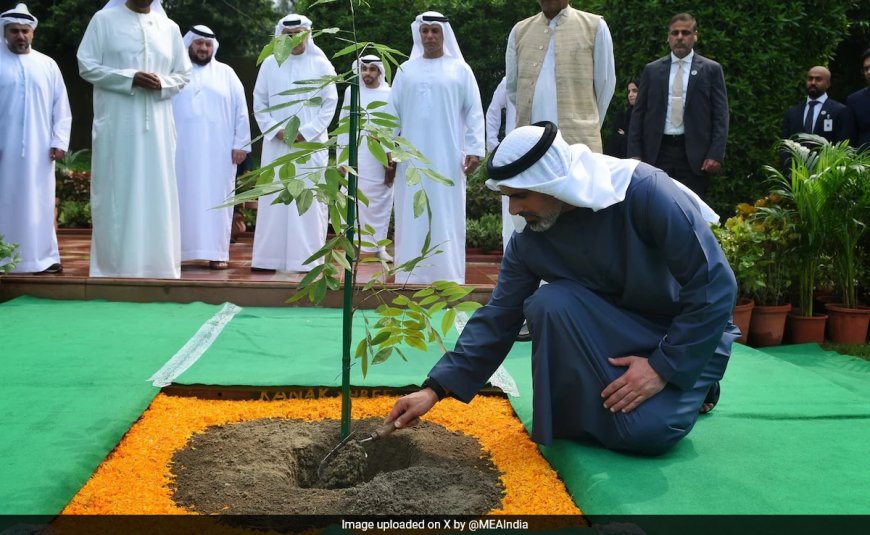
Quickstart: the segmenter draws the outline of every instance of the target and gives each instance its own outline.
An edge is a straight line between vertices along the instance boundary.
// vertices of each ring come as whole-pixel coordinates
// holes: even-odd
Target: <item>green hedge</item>
[[[733,215],[735,204],[760,198],[767,189],[759,171],[762,165],[777,162],[771,146],[777,141],[785,110],[805,96],[804,81],[807,69],[816,64],[827,65],[839,42],[849,33],[849,9],[857,9],[857,1],[787,0],[776,2],[760,2],[756,0],[733,0],[729,2],[702,3],[681,1],[626,2],[619,0],[599,1],[612,32],[620,82],[614,102],[624,102],[626,81],[640,74],[645,64],[668,53],[667,40],[667,23],[672,15],[682,11],[692,12],[699,24],[699,40],[695,51],[722,64],[725,76],[731,114],[729,137],[723,170],[714,181],[709,197],[711,206],[725,217]]]
[[[749,0],[709,3],[663,0],[626,1],[620,0],[574,1],[575,7],[604,15],[613,36],[618,82],[611,110],[622,107],[626,97],[624,88],[628,80],[639,75],[645,64],[667,53],[667,23],[672,15],[682,11],[692,12],[699,22],[700,36],[696,51],[723,64],[731,111],[731,124],[725,165],[710,191],[710,204],[724,217],[730,216],[736,203],[757,199],[766,189],[758,171],[762,165],[776,162],[771,146],[777,140],[784,111],[804,95],[803,82],[807,68],[816,64],[828,64],[837,46],[849,33],[850,19],[863,13],[856,0],[787,0],[772,3]],[[503,59],[507,36],[514,23],[539,11],[536,1],[438,0],[430,2],[419,0],[367,0],[367,6],[355,3],[358,39],[385,43],[407,54],[411,46],[410,25],[415,15],[427,10],[440,11],[449,17],[466,59],[476,74],[485,108],[504,71]],[[333,27],[352,29],[350,11],[341,7],[346,0],[309,7],[315,0],[300,0],[297,10],[309,16],[318,28]],[[323,37],[317,43],[330,55],[341,48],[345,43]],[[347,66],[335,65],[340,71]]]

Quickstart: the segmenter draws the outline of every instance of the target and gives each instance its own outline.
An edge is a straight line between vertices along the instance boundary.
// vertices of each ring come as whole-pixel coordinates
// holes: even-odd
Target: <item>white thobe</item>
[[[60,71],[54,60],[32,49],[26,54],[13,54],[4,43],[0,52],[0,233],[6,242],[18,244],[21,259],[14,272],[39,272],[60,261],[54,221],[55,191],[55,164],[50,159],[50,149],[55,148],[67,151],[69,142],[71,115],[66,88]]]
[[[505,110],[505,115],[504,126],[506,135],[514,129],[516,124],[516,107],[507,97],[506,82],[506,78],[502,78],[495,90],[490,104],[486,112],[486,144],[487,152],[492,152],[499,143],[499,134],[502,121],[501,116],[502,110]]]
[[[328,138],[327,128],[334,115],[338,99],[335,85],[331,84],[319,91],[315,88],[310,91],[289,95],[278,95],[283,91],[302,88],[296,81],[316,79],[326,75],[335,76],[335,70],[326,58],[307,49],[304,54],[290,56],[281,66],[272,55],[264,61],[259,71],[253,95],[255,118],[262,133],[295,114],[300,120],[299,133],[309,142],[325,142]],[[326,205],[316,200],[304,214],[299,214],[295,200],[290,204],[272,204],[278,193],[259,198],[251,267],[283,271],[306,272],[322,262],[322,258],[306,265],[304,261],[325,244],[328,213]],[[324,150],[312,154],[308,163],[294,162],[296,178],[304,180],[307,189],[322,181],[325,168],[328,162],[328,152]],[[261,162],[263,167],[292,151],[287,144],[276,137],[283,125],[264,135]],[[321,97],[320,106],[305,106],[303,102],[276,110],[264,111],[268,108],[291,101],[308,99],[315,96]],[[274,180],[278,181],[277,168]]]
[[[178,137],[176,160],[176,171],[178,183],[181,231],[181,260],[205,259],[215,261],[228,261],[233,207],[217,208],[231,196],[235,186],[236,166],[232,161],[232,150],[250,151],[250,126],[245,95],[241,81],[230,66],[213,59],[206,66],[194,65],[190,82],[172,101]]]
[[[505,136],[516,127],[516,109],[513,103],[507,98],[506,78],[502,78],[495,91],[486,113],[486,135],[487,151],[492,152],[499,143],[498,136],[501,124],[501,110],[505,109]],[[505,249],[515,229],[521,231],[524,227],[525,221],[522,217],[509,215],[509,199],[503,195],[501,199],[502,217],[502,227],[503,247]]]
[[[94,105],[91,204],[93,227],[90,272],[91,277],[125,277],[180,278],[180,240],[178,198],[175,170],[176,135],[171,100],[189,81],[191,65],[177,25],[162,14],[153,11],[147,14],[136,13],[123,5],[97,12],[89,23],[77,54],[81,76],[94,85],[93,101]],[[136,71],[155,73],[161,78],[161,90],[151,90],[132,85]]]
[[[405,62],[395,77],[391,93],[390,108],[399,119],[401,134],[431,162],[428,166],[453,181],[453,186],[445,186],[424,176],[420,184],[408,185],[405,178],[409,165],[424,167],[420,161],[404,162],[398,166],[394,188],[395,248],[396,266],[420,255],[429,224],[425,213],[418,218],[413,217],[413,196],[422,187],[426,192],[432,212],[431,244],[443,251],[422,261],[410,275],[397,274],[397,282],[425,284],[438,280],[452,281],[463,284],[465,280],[466,178],[463,172],[465,155],[484,156],[484,117],[477,83],[469,66],[462,61],[445,56],[436,59],[418,58]]]
[[[391,187],[384,184],[385,174],[385,167],[372,154],[368,147],[365,136],[361,136],[361,142],[358,148],[358,188],[368,200],[368,205],[358,202],[360,228],[369,225],[375,230],[373,236],[364,236],[362,240],[374,243],[386,239],[388,230],[393,201],[393,191]],[[373,102],[388,102],[391,88],[383,83],[373,90],[361,83],[360,90],[361,127],[366,107]],[[340,117],[343,118],[349,116],[350,98],[350,88],[345,91]],[[341,134],[338,139],[339,153],[348,145],[348,134]],[[376,246],[362,246],[361,250],[367,252],[377,252],[380,248]],[[381,107],[371,111],[381,111]]]

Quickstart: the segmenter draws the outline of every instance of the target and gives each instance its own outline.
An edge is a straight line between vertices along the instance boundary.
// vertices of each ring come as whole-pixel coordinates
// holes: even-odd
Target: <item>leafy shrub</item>
[[[502,220],[500,215],[492,214],[486,214],[477,219],[471,219],[467,221],[466,236],[466,246],[470,248],[477,248],[484,252],[495,251],[500,251],[502,248]]]
[[[5,242],[2,234],[0,234],[0,273],[10,273],[20,259],[17,253],[18,245]]]
[[[737,206],[737,214],[726,221],[723,227],[714,228],[714,232],[734,272],[740,295],[751,298],[759,305],[779,305],[788,302],[789,289],[796,272],[795,247],[798,238],[790,211],[779,205],[780,199],[772,195],[761,199],[753,205],[743,203]]]
[[[501,215],[501,195],[497,192],[490,190],[485,184],[486,179],[485,166],[485,159],[481,163],[472,175],[468,177],[466,189],[466,219],[470,220],[479,219],[486,215]]]
[[[90,203],[83,201],[73,199],[71,200],[61,200],[58,215],[58,224],[60,227],[85,228],[92,226]]]
[[[91,226],[90,203],[90,182],[91,178],[90,167],[90,150],[85,149],[68,153],[56,163],[56,195],[59,200],[58,223],[59,227],[70,227],[79,228]]]

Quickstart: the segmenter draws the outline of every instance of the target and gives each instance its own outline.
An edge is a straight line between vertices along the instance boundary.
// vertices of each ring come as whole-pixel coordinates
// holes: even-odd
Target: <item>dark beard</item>
[[[213,58],[213,55],[204,60],[199,60],[201,59],[197,58],[195,54],[189,53],[189,55],[191,62],[200,66],[204,66],[208,64]]]

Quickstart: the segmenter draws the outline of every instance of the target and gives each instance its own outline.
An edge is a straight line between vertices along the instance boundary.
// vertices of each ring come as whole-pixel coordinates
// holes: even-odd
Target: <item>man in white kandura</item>
[[[165,15],[159,0],[111,0],[90,21],[77,53],[80,75],[94,86],[93,98],[94,104],[91,203],[93,226],[90,273],[92,277],[180,278],[180,239],[178,197],[175,170],[176,133],[171,100],[190,80],[191,66],[178,26]]]
[[[396,283],[426,284],[440,279],[461,283],[465,282],[466,176],[474,171],[484,153],[484,118],[478,87],[472,70],[465,62],[447,18],[436,12],[427,12],[418,16],[411,25],[414,44],[409,60],[404,63],[395,77],[391,94],[391,110],[399,119],[401,135],[417,148],[431,162],[428,166],[454,182],[451,187],[436,183],[424,176],[419,184],[406,184],[408,166],[422,166],[420,162],[402,162],[398,167],[395,188],[395,263],[399,265],[420,255],[428,227],[426,215],[414,218],[413,197],[422,187],[426,192],[432,212],[431,243],[443,252],[423,260],[409,275],[397,274]]]
[[[255,117],[260,129],[264,134],[261,165],[266,165],[291,152],[290,143],[303,141],[324,142],[328,139],[327,129],[334,115],[338,99],[335,84],[330,84],[321,90],[312,85],[310,91],[288,95],[278,94],[285,91],[307,87],[294,82],[336,75],[335,70],[321,49],[317,47],[309,34],[301,44],[294,48],[291,55],[279,66],[274,56],[267,58],[260,67],[253,95]],[[251,267],[253,271],[279,271],[308,272],[323,260],[305,264],[305,260],[325,244],[328,212],[326,206],[315,199],[308,210],[300,216],[295,199],[290,205],[272,203],[278,193],[259,198]],[[295,163],[296,178],[304,180],[308,188],[322,180],[329,153],[323,150],[312,154],[307,163]],[[307,17],[294,14],[280,19],[275,29],[275,35],[311,32],[312,22]],[[295,115],[301,120],[296,140],[285,140],[283,127],[287,119]],[[304,102],[269,111],[267,109],[293,101],[303,101],[316,96],[322,100],[315,106],[306,106]]]
[[[358,186],[368,201],[368,205],[359,202],[359,218],[360,226],[370,225],[374,230],[374,235],[361,237],[362,241],[374,243],[386,239],[388,230],[393,201],[394,168],[386,167],[373,156],[363,136],[358,148]],[[361,66],[357,68],[357,61],[353,62],[353,70],[360,75],[360,109],[364,110],[374,102],[388,102],[390,89],[384,78],[384,68],[380,58],[374,55],[367,55],[360,58]],[[388,262],[393,260],[384,246],[361,246],[362,253],[373,253],[379,258]],[[350,111],[350,88],[345,91],[340,115],[342,119],[348,116]],[[348,145],[348,134],[341,134],[338,141],[340,151]]]
[[[18,243],[21,259],[14,271],[56,273],[62,271],[54,222],[55,188],[54,162],[63,157],[68,148],[71,122],[71,116],[67,93],[61,73],[54,60],[30,47],[38,21],[23,3],[0,15],[5,43],[0,49],[0,233],[8,243]]]
[[[183,39],[193,66],[191,81],[173,100],[174,115],[178,132],[178,147],[176,157],[176,171],[178,183],[181,230],[181,260],[209,260],[210,269],[224,269],[228,268],[230,239],[233,211],[232,207],[216,208],[230,198],[235,186],[236,169],[250,150],[250,127],[244,90],[241,82],[231,67],[215,59],[219,44],[213,32],[206,26],[198,25],[190,29]]]

